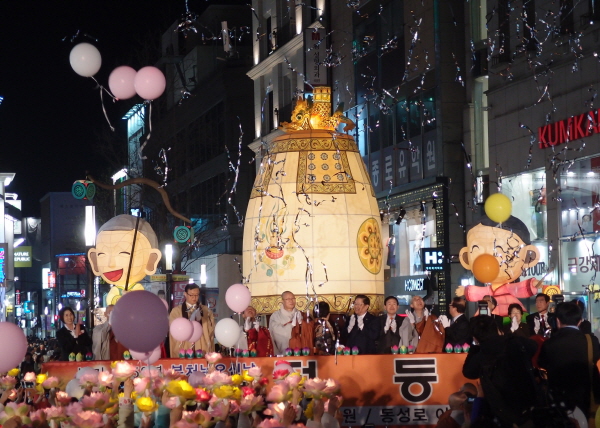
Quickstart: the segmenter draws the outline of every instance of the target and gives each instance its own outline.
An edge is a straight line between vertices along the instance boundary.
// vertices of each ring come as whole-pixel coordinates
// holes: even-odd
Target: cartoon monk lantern
[[[528,298],[538,293],[537,288],[541,282],[534,278],[519,282],[513,282],[521,276],[522,270],[535,266],[540,260],[539,250],[530,241],[530,234],[525,224],[515,216],[510,216],[507,220],[500,224],[484,216],[479,224],[470,229],[467,235],[467,246],[462,248],[459,255],[460,262],[465,269],[473,271],[475,278],[487,285],[483,286],[459,286],[456,292],[457,296],[464,295],[468,301],[475,301],[482,300],[485,295],[491,295],[495,297],[498,303],[493,313],[502,316],[508,316],[508,306],[514,302],[522,306],[518,298]]]
[[[99,229],[96,240],[96,247],[89,250],[88,255],[92,270],[96,276],[100,276],[108,283],[114,285],[107,294],[106,305],[114,305],[124,293],[127,285],[127,291],[144,290],[144,287],[137,282],[141,280],[146,276],[154,274],[161,256],[156,235],[149,223],[142,219],[129,215],[119,215],[108,221]]]

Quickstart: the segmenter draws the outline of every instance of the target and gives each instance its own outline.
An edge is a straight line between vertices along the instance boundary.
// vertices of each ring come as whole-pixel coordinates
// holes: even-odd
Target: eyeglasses
[[[282,300],[289,301],[294,301],[297,299],[295,298],[287,298]]]
[[[190,297],[199,297],[199,294],[191,294],[186,292],[186,294]]]

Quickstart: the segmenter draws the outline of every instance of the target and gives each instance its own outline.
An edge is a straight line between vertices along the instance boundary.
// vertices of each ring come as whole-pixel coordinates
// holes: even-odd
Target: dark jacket
[[[364,316],[363,323],[364,325],[362,330],[359,329],[358,322],[355,322],[352,330],[348,334],[345,346],[352,348],[355,346],[359,348],[359,354],[376,354],[376,341],[378,336],[377,325],[377,317],[367,312]],[[350,317],[347,321],[346,326],[350,326]],[[355,315],[350,316],[354,317]]]
[[[82,325],[81,328],[81,332],[82,332],[78,338],[74,338],[69,330],[64,326],[56,332],[56,336],[61,350],[60,361],[69,361],[69,353],[82,353],[84,357],[87,352],[91,352],[92,341]]]
[[[511,324],[505,325],[502,329],[505,335],[514,335],[519,336],[524,338],[528,338],[532,335],[531,334],[528,324],[521,322],[518,327],[513,333],[511,330]]]
[[[376,318],[377,331],[378,335],[377,340],[377,354],[391,354],[391,346],[395,345],[399,347],[400,339],[400,328],[406,317],[402,317],[398,315],[395,315],[396,327],[396,331],[394,332],[390,329],[386,332],[383,331],[386,324],[388,316],[386,313]]]
[[[546,341],[542,345],[538,361],[539,366],[547,370],[549,386],[558,399],[564,400],[570,409],[577,405],[585,414],[589,408],[591,382],[588,361],[588,349],[586,335],[576,328],[564,327],[558,330]],[[593,351],[593,363],[594,389],[596,393],[596,397],[600,397],[598,389],[600,385],[596,363],[600,357],[600,348],[598,340],[595,336],[591,336]]]
[[[470,330],[470,325],[468,320],[464,314],[461,314],[449,327],[445,328],[445,337],[444,348],[447,344],[451,344],[452,346],[468,344],[471,345],[472,341],[473,342]]]
[[[539,333],[535,333],[535,319],[541,320],[540,319],[540,315],[538,311],[527,316],[526,322],[529,327],[530,334],[533,335],[537,334],[542,336],[544,335],[544,331],[542,331],[542,327],[540,325],[540,331],[537,332]],[[544,314],[546,327],[544,328],[548,329],[549,324],[548,323],[548,317],[549,313],[547,312],[548,313]]]

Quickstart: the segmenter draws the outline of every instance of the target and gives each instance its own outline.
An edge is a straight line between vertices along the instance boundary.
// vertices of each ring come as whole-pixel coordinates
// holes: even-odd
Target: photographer
[[[479,379],[485,396],[486,406],[481,416],[484,426],[512,427],[513,423],[520,425],[532,419],[529,410],[536,404],[536,391],[530,371],[531,365],[531,359],[537,349],[537,344],[532,340],[516,336],[507,337],[501,334],[495,321],[492,317],[485,315],[479,315],[471,320],[472,335],[478,344],[471,347],[463,366],[463,375],[470,379]]]

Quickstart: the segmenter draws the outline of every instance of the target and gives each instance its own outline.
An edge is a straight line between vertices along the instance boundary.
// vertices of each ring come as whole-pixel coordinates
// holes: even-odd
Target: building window
[[[473,131],[472,152],[474,155],[474,168],[478,171],[487,170],[489,167],[489,152],[488,129],[488,108],[486,91],[488,90],[488,78],[485,76],[478,78],[474,81],[473,98],[474,114],[473,123],[474,133]]]
[[[472,39],[476,42],[482,41],[487,39],[487,4],[486,0],[471,0],[471,29]]]

